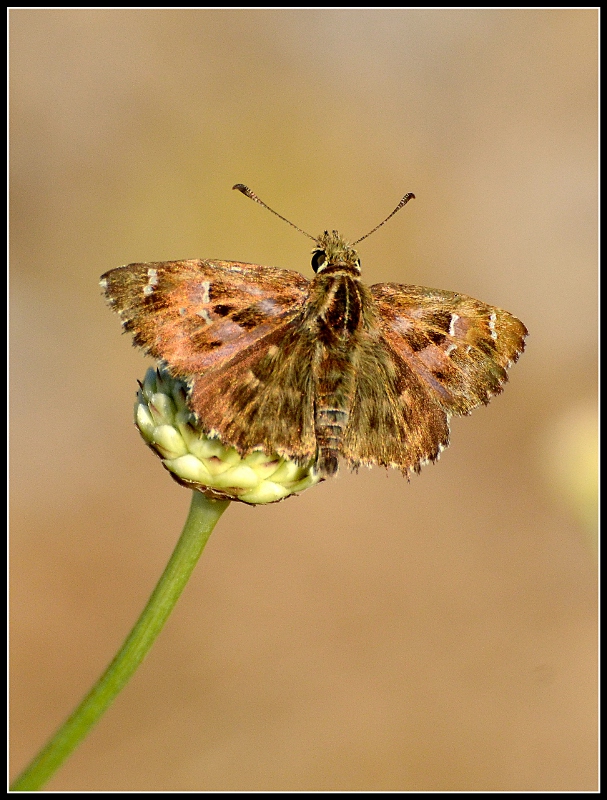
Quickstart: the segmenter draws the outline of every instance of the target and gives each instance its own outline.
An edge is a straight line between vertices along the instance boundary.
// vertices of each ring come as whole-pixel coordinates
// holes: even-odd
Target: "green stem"
[[[229,502],[210,500],[194,490],[189,513],[181,536],[167,566],[137,623],[110,665],[76,710],[10,787],[11,791],[34,791],[40,789],[89,732],[131,677],[147,653],[156,637],[162,628],[186,584],[213,529]]]

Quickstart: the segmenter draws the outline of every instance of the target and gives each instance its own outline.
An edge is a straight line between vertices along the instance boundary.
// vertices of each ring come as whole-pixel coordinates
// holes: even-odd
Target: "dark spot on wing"
[[[418,331],[413,330],[408,332],[405,336],[405,340],[409,345],[415,352],[419,351],[425,348],[428,344],[428,339],[424,332]]]
[[[427,334],[429,340],[436,345],[440,345],[446,339],[446,334],[438,332],[439,331],[430,330]]]
[[[238,312],[231,317],[233,321],[244,329],[251,329],[256,327],[262,323],[267,319],[267,315],[253,307],[249,307]]]
[[[493,356],[495,352],[496,348],[496,342],[491,338],[487,338],[485,339],[479,339],[476,343],[476,347],[484,353],[489,356]]]
[[[153,291],[148,294],[143,294],[142,302],[146,309],[146,313],[153,313],[169,307],[169,302],[167,298],[156,291]]]
[[[234,310],[233,306],[223,304],[219,304],[213,307],[213,312],[218,315],[223,317],[228,315]]]
[[[431,327],[436,328],[445,333],[448,332],[451,324],[452,316],[450,312],[444,311],[433,311],[424,315],[424,324]]]

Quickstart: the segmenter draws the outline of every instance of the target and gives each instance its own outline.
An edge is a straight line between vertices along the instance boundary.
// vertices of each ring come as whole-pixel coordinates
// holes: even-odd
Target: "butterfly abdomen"
[[[316,467],[317,471],[323,475],[331,476],[337,472],[340,446],[343,434],[350,414],[345,410],[333,408],[322,408],[317,411],[316,418],[316,432],[318,451]]]
[[[344,432],[347,426],[356,390],[356,375],[357,347],[356,336],[346,340],[341,340],[338,347],[327,348],[320,343],[317,345],[319,357],[314,369],[316,389],[315,394],[315,416],[314,423],[317,446],[317,469],[321,474],[331,476],[337,471],[339,454]]]

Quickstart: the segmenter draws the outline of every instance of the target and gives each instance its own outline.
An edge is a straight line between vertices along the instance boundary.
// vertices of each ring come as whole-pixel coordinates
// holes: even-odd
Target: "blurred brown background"
[[[514,312],[531,330],[527,348],[502,396],[453,425],[452,447],[410,482],[379,469],[339,477],[284,503],[257,509],[233,503],[218,526],[178,606],[145,663],[99,725],[48,786],[54,790],[589,790],[596,789],[596,522],[596,391],[597,14],[595,10],[14,10],[11,14],[12,419],[12,775],[21,769],[92,685],[135,621],[177,541],[190,499],[141,442],[131,419],[135,389],[149,362],[134,349],[100,295],[97,278],[109,268],[134,261],[216,256],[296,269],[311,277],[309,241],[234,191],[232,184],[245,181],[271,206],[314,235],[333,226],[353,240],[378,223],[408,190],[418,198],[360,247],[365,280],[417,283],[466,293]]]

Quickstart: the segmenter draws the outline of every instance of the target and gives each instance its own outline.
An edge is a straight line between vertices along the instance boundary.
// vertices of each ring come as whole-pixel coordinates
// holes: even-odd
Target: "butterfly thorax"
[[[361,269],[358,254],[336,231],[326,231],[316,239],[316,246],[312,253],[312,267],[317,274],[310,284],[310,292],[304,307],[303,316],[304,322],[313,328],[320,342],[329,345],[338,340],[347,340],[354,336],[361,327],[368,327],[371,321],[373,302],[369,291],[360,280]]]

